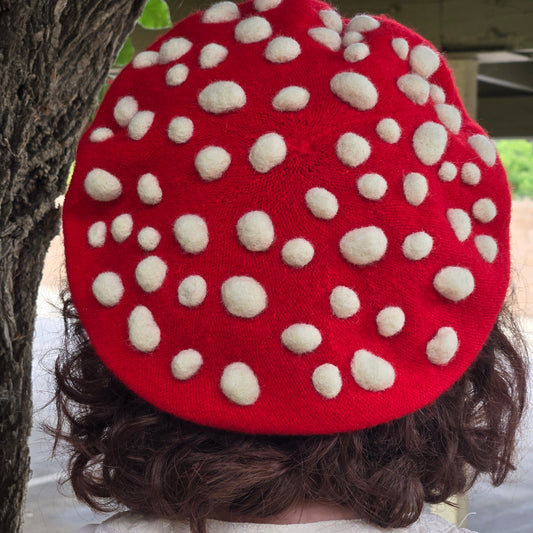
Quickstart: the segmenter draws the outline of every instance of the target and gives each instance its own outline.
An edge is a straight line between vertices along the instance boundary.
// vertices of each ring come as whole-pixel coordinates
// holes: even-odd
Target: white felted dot
[[[235,28],[235,38],[239,43],[247,44],[259,42],[268,38],[272,35],[272,29],[269,22],[265,18],[257,16],[253,16],[239,22]]]
[[[419,206],[426,198],[428,191],[428,186],[427,179],[419,173],[414,172],[406,175],[403,184],[404,194],[407,201],[414,206]]]
[[[370,200],[378,200],[383,197],[387,189],[387,182],[381,175],[373,173],[368,173],[357,179],[357,186],[359,193],[362,196]]]
[[[116,242],[120,243],[124,241],[131,235],[133,228],[133,220],[130,214],[123,214],[113,219],[110,230],[113,237]]]
[[[228,279],[222,284],[221,291],[222,300],[228,312],[235,316],[243,318],[252,318],[260,314],[267,307],[267,295],[262,285],[252,278],[247,276],[235,276]]]
[[[369,143],[365,139],[354,133],[349,132],[342,135],[338,140],[336,146],[336,152],[339,159],[346,165],[351,167],[355,167],[365,162],[370,156],[371,151]]]
[[[294,112],[305,108],[309,102],[310,96],[309,91],[301,87],[295,86],[289,86],[279,91],[273,99],[273,107],[279,111]]]
[[[258,172],[263,173],[267,172],[284,161],[287,154],[287,148],[284,140],[282,136],[276,133],[268,133],[261,136],[254,144],[250,150],[249,155],[249,160],[253,167]]]
[[[265,58],[274,63],[283,63],[291,61],[297,58],[301,53],[301,48],[298,42],[292,38],[280,36],[282,37],[277,37],[269,42],[264,52]]]
[[[201,68],[207,69],[208,68],[213,68],[217,66],[227,58],[228,54],[228,50],[223,46],[216,43],[210,43],[202,48],[199,59],[200,64]]]
[[[240,14],[238,6],[232,2],[228,1],[223,1],[212,5],[205,11],[202,18],[202,22],[207,23],[219,23],[228,22],[239,18]]]
[[[281,337],[281,341],[286,348],[292,352],[298,354],[309,353],[315,350],[322,342],[322,337],[320,331],[314,326],[309,324],[299,323],[290,326],[283,331]]]
[[[162,286],[167,273],[167,264],[157,256],[149,256],[141,261],[137,266],[135,272],[136,280],[138,284],[144,291],[149,293],[154,292]]]
[[[407,41],[403,38],[394,38],[391,42],[394,51],[400,59],[404,60],[407,58],[409,51],[409,46]]]
[[[342,39],[342,45],[345,47],[349,46],[352,44],[360,42],[364,40],[364,36],[360,33],[356,31],[349,31],[344,34],[344,35]]]
[[[84,181],[84,187],[87,194],[94,200],[105,202],[112,201],[118,198],[122,192],[122,186],[119,180],[113,175],[102,169],[92,169],[87,175]]]
[[[221,178],[231,163],[231,157],[229,153],[221,147],[213,146],[208,146],[199,151],[195,159],[195,166],[202,179],[207,181],[211,181]]]
[[[221,390],[228,399],[238,405],[245,406],[254,404],[258,399],[260,392],[259,384],[256,376],[249,366],[241,362],[237,362],[229,365],[223,371],[220,383]]]
[[[480,182],[481,178],[481,172],[478,166],[470,162],[466,162],[461,168],[461,178],[463,182],[469,185],[475,186]]]
[[[430,362],[437,365],[447,365],[457,352],[459,345],[459,343],[457,335],[454,329],[450,327],[441,327],[436,334],[428,343],[426,349],[426,354]]]
[[[407,236],[404,240],[402,246],[402,251],[405,257],[412,260],[419,260],[428,256],[432,249],[433,245],[433,238],[425,232],[416,232]]]
[[[336,74],[331,80],[330,87],[333,93],[342,100],[358,110],[367,110],[372,108],[376,105],[378,98],[378,94],[376,89],[372,82],[366,77],[360,74],[352,72],[344,72]]]
[[[90,226],[88,233],[88,241],[91,247],[96,248],[102,247],[105,243],[106,237],[106,224],[102,221],[98,221]]]
[[[92,292],[99,303],[106,307],[113,307],[119,303],[124,293],[124,288],[120,276],[113,272],[104,272],[97,276],[92,285]]]
[[[380,121],[376,127],[376,131],[379,137],[384,141],[391,144],[398,142],[401,136],[401,128],[395,120],[391,118],[385,118]]]
[[[430,48],[424,45],[417,45],[412,50],[410,54],[409,61],[412,70],[416,73],[426,78],[430,77],[438,68],[440,63],[440,59],[437,53]]]
[[[196,254],[204,251],[208,244],[209,238],[207,225],[203,218],[197,215],[187,214],[179,217],[175,222],[173,228],[174,234],[176,239],[179,243],[184,251],[189,253]]]
[[[327,399],[335,398],[339,393],[342,387],[342,380],[339,369],[334,365],[327,363],[317,367],[313,373],[312,378],[313,385],[316,391],[322,396]]]
[[[452,301],[457,302],[462,300],[469,296],[474,290],[475,284],[473,276],[469,270],[462,267],[452,266],[441,269],[434,278],[434,288],[444,297]]]
[[[468,139],[469,144],[472,148],[481,158],[486,165],[491,167],[495,164],[496,158],[496,152],[495,148],[493,144],[488,138],[483,135],[479,134],[475,134]]]
[[[274,227],[270,218],[264,211],[251,211],[242,216],[237,223],[237,231],[238,237],[242,245],[249,250],[254,252],[265,251],[272,245],[275,236],[274,231]]]
[[[132,64],[133,68],[137,69],[141,69],[153,66],[159,63],[159,56],[158,52],[152,51],[143,51],[136,56],[133,60]]]
[[[192,137],[194,129],[194,125],[191,119],[184,117],[174,117],[170,123],[168,129],[168,134],[170,139],[174,142],[180,144],[187,142]]]
[[[138,104],[135,98],[131,96],[127,96],[120,99],[115,106],[113,114],[116,121],[121,127],[127,126],[133,117],[138,111]]]
[[[437,163],[441,158],[446,148],[448,137],[446,130],[442,125],[434,122],[426,122],[419,126],[413,135],[413,147],[418,158],[422,163],[429,166]]]
[[[452,181],[456,176],[458,171],[456,166],[452,163],[446,161],[442,163],[438,172],[438,175],[441,180],[447,182]]]
[[[340,34],[343,29],[343,22],[341,17],[336,11],[327,9],[319,11],[319,16],[323,23],[327,28],[331,29]]]
[[[351,31],[365,32],[374,30],[380,27],[379,21],[372,17],[368,15],[358,15],[353,17],[349,23],[347,29]]]
[[[162,201],[162,191],[157,178],[153,174],[147,173],[140,177],[137,186],[137,193],[142,203],[149,205],[155,205]]]
[[[113,135],[114,135],[112,130],[108,128],[97,128],[91,132],[90,139],[90,141],[96,143],[103,142],[113,137]]]
[[[181,304],[187,307],[196,307],[204,301],[207,293],[207,285],[205,279],[198,275],[192,275],[185,278],[180,284],[178,288],[178,299]]]
[[[267,11],[273,9],[277,7],[281,4],[282,0],[254,0],[254,6],[257,11],[262,12]]]
[[[492,200],[487,198],[482,199],[478,200],[473,204],[472,211],[474,217],[478,220],[483,223],[489,223],[494,219],[497,214],[497,210],[496,206]]]
[[[333,313],[337,318],[346,319],[356,314],[360,307],[360,302],[356,293],[351,289],[345,286],[337,286],[332,291],[330,295],[330,305]]]
[[[146,134],[150,128],[153,122],[155,116],[153,112],[149,111],[140,111],[134,115],[128,125],[128,134],[131,139],[135,140],[139,140],[143,138]]]
[[[480,235],[475,237],[475,245],[478,251],[482,257],[486,262],[492,263],[495,259],[497,255],[498,251],[498,247],[497,243],[494,238],[487,235]]]
[[[139,245],[143,250],[148,251],[152,251],[156,249],[159,244],[161,239],[161,235],[157,230],[152,227],[145,227],[138,233],[137,240]]]
[[[305,196],[305,200],[308,207],[312,214],[318,218],[326,220],[330,220],[336,216],[339,207],[337,199],[332,193],[323,188],[315,187],[308,190]]]
[[[342,43],[340,35],[335,31],[328,28],[319,27],[317,28],[313,28],[308,31],[308,35],[315,41],[320,44],[335,52],[341,48],[341,43]]]
[[[340,250],[344,258],[351,263],[357,265],[365,265],[370,264],[379,260],[384,256],[387,248],[387,238],[382,230],[375,226],[369,226],[352,230],[346,233],[340,240]]]
[[[201,355],[197,350],[190,349],[180,351],[172,360],[171,365],[171,371],[174,377],[179,380],[187,380],[193,377],[200,369],[203,363],[203,359]]]
[[[384,390],[389,388],[394,384],[395,378],[395,373],[394,369],[390,363],[366,350],[358,350],[355,353],[351,363],[351,372],[354,379],[359,386],[366,390],[375,392]]]
[[[167,71],[166,78],[166,84],[171,87],[178,86],[182,84],[187,78],[189,73],[189,69],[186,65],[182,64],[176,64]]]
[[[401,331],[405,324],[405,315],[403,311],[400,307],[386,307],[379,312],[376,318],[376,323],[378,328],[379,334],[385,337],[390,337],[395,335]]]
[[[172,38],[162,44],[159,53],[159,63],[164,64],[169,63],[177,60],[190,51],[192,47],[192,42],[187,39],[182,37]]]
[[[442,104],[445,102],[446,98],[445,94],[442,88],[439,86],[435,84],[430,84],[430,94],[431,98],[435,104]]]
[[[454,106],[446,104],[438,104],[434,106],[440,121],[453,133],[458,134],[461,128],[462,120],[461,115],[458,109]]]
[[[159,344],[161,339],[161,333],[159,328],[153,317],[152,313],[144,306],[137,306],[131,313],[128,319],[129,339],[131,344],[138,350],[146,353],[153,352]]]
[[[362,60],[369,56],[370,50],[368,46],[364,43],[355,43],[348,46],[344,51],[344,59],[349,62],[357,62]]]
[[[426,103],[429,97],[430,91],[429,83],[422,77],[416,74],[405,74],[398,79],[397,84],[398,88],[413,102],[418,105],[422,105]]]
[[[230,81],[218,81],[210,84],[202,90],[198,97],[199,105],[207,112],[218,114],[229,112],[242,108],[246,103],[246,95],[243,89],[237,83]]]
[[[283,261],[288,265],[297,268],[301,268],[307,265],[314,257],[314,249],[311,243],[305,239],[301,238],[296,238],[288,241],[283,247],[281,252]]]
[[[472,230],[472,226],[470,216],[464,210],[456,208],[452,208],[447,210],[446,216],[456,236],[459,241],[464,242],[470,235]]]

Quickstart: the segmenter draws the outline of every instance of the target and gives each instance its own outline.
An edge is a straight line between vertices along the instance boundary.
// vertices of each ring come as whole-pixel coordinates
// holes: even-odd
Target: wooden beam
[[[529,0],[507,0],[503,1],[485,0],[442,0],[442,26],[443,30],[442,45],[445,50],[483,50],[498,49],[515,50],[533,47],[533,2]]]
[[[526,137],[533,138],[533,122],[531,118],[533,115],[533,95],[529,96],[499,97],[483,97],[478,100],[478,119],[482,126],[488,131],[491,136],[498,137]]]
[[[338,6],[343,15],[352,16],[357,12],[384,13],[411,27],[434,43],[437,47],[447,51],[513,50],[533,48],[533,1],[528,0],[407,0],[339,0],[333,3]]]
[[[516,91],[520,91],[528,93],[533,93],[533,61],[524,61],[526,62],[500,63],[491,63],[481,64],[479,68],[478,79],[481,81]]]

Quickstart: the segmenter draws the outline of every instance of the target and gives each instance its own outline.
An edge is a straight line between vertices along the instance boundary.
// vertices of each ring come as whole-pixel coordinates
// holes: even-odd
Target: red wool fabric
[[[258,434],[323,434],[360,429],[393,420],[433,402],[465,372],[485,342],[501,308],[509,281],[509,236],[510,196],[504,170],[485,132],[466,113],[443,57],[420,35],[384,16],[362,16],[351,21],[337,17],[330,6],[315,0],[258,0],[237,5],[226,2],[184,19],[121,72],[108,91],[94,121],[80,142],[75,171],[64,205],[64,229],[68,277],[74,302],[92,343],[106,366],[129,388],[155,406],[184,419],[212,427]],[[199,152],[210,145],[224,149],[231,159],[208,159],[209,180],[201,177],[196,163]],[[243,245],[236,228],[240,218],[255,210],[267,214],[248,227],[256,252]],[[201,280],[191,289],[195,306],[181,304],[177,289],[185,278],[195,275],[205,280],[206,294],[202,300]],[[174,233],[176,219],[194,214],[206,223],[182,227],[183,245]],[[297,86],[279,106],[300,110],[277,110],[272,102],[282,89]],[[179,143],[169,139],[169,124],[178,116],[190,120],[178,122]],[[292,261],[282,251],[288,240],[303,239],[313,246],[297,241]],[[226,301],[222,295],[223,284],[233,277],[245,277],[249,283],[228,284]],[[144,202],[138,190],[140,178],[148,173],[157,179],[145,178]],[[280,35],[298,42],[276,41],[265,56],[268,44]],[[263,134],[277,133],[255,146]]]

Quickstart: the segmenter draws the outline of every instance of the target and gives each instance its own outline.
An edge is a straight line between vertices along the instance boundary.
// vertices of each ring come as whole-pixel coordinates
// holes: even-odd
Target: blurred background
[[[516,310],[531,345],[533,341],[533,34],[533,2],[528,0],[358,0],[344,0],[333,3],[346,18],[359,13],[384,13],[411,27],[430,40],[446,54],[468,111],[491,135],[507,171],[513,192],[511,236],[514,284],[516,295]],[[33,475],[30,481],[25,514],[25,533],[73,533],[86,523],[102,521],[106,516],[96,516],[72,497],[68,486],[57,486],[65,463],[60,458],[51,460],[51,441],[38,427],[43,420],[53,422],[53,409],[45,407],[52,389],[50,374],[62,336],[62,322],[57,308],[59,287],[64,276],[62,241],[59,235],[50,245],[40,290],[34,344],[33,380],[35,415],[30,443]],[[522,430],[517,470],[503,486],[495,489],[482,479],[457,510],[448,509],[448,519],[461,522],[466,515],[466,526],[481,533],[531,533],[533,528],[533,422],[529,414]],[[143,15],[123,48],[111,73],[109,83],[135,54],[145,48],[174,21],[182,19],[192,11],[207,8],[211,2],[196,2],[188,0],[149,0]]]

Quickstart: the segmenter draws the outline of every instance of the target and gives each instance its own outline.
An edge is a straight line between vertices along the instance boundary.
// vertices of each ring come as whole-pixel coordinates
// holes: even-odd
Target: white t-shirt
[[[463,528],[459,529],[438,516],[430,513],[423,513],[417,522],[406,528],[384,529],[371,525],[361,520],[335,520],[301,524],[289,524],[285,525],[225,522],[211,519],[207,520],[207,533],[381,533],[385,532],[396,533],[476,533]],[[78,533],[191,533],[186,522],[148,518],[129,512],[124,512],[115,515],[101,524],[85,526]]]

